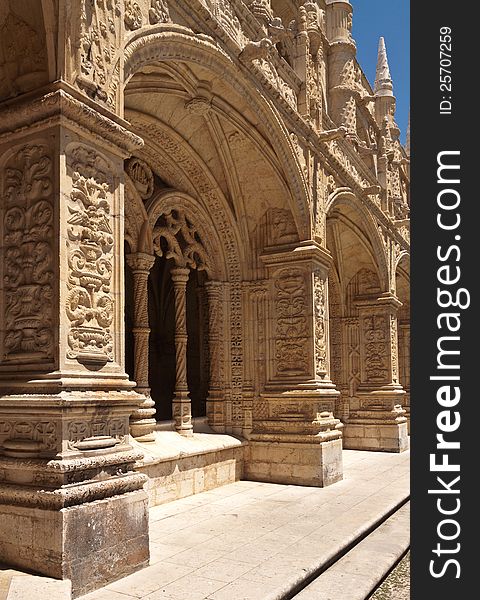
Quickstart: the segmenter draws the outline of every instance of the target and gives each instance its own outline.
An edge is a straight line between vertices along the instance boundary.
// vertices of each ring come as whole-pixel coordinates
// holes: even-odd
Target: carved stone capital
[[[132,270],[134,274],[143,274],[148,275],[151,269],[155,262],[155,256],[144,253],[139,252],[137,253],[129,254],[125,257],[128,265]]]

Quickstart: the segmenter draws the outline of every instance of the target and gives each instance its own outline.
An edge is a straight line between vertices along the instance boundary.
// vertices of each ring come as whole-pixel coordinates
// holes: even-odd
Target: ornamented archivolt
[[[7,361],[49,359],[53,357],[53,281],[54,277],[53,242],[53,222],[54,210],[52,200],[53,189],[52,176],[52,162],[50,150],[45,144],[24,146],[9,159],[4,167],[3,188],[3,274],[5,329],[2,359]]]
[[[101,157],[79,145],[69,156],[69,162],[75,166],[72,176],[72,190],[69,198],[68,209],[70,216],[67,221],[67,239],[69,276],[67,286],[69,291],[66,303],[66,311],[71,326],[68,336],[68,358],[77,359],[82,362],[104,363],[113,360],[113,340],[111,332],[114,303],[111,293],[111,283],[113,268],[113,247],[114,243],[111,210],[112,184],[106,181],[100,170],[97,177],[89,176],[94,164],[104,164],[104,173],[108,173],[108,166]]]
[[[275,307],[276,315],[275,338],[275,353],[276,375],[281,376],[287,376],[304,374],[308,372],[307,340],[308,336],[307,313],[307,291],[304,274],[300,269],[286,269],[281,271],[275,281]]]

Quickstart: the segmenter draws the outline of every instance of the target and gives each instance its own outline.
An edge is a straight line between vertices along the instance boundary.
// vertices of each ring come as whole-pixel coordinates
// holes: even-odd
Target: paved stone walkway
[[[82,600],[123,600],[134,599],[159,600],[278,600],[345,549],[354,540],[407,499],[409,495],[409,452],[398,454],[344,451],[345,480],[325,489],[242,481],[151,509],[151,563],[148,568],[83,597]]]

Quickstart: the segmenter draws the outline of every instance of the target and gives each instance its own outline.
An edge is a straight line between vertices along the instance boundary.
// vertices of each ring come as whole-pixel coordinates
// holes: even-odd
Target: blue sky
[[[401,140],[405,143],[410,99],[410,0],[350,0],[354,10],[353,19],[353,36],[357,44],[357,58],[372,86],[374,84],[379,36],[385,37],[390,69],[392,76],[397,104],[396,120],[401,130]]]

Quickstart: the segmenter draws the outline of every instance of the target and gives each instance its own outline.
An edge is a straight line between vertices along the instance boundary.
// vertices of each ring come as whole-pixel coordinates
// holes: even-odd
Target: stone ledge
[[[171,430],[168,423],[161,425],[161,429],[154,432],[155,442],[142,443],[132,440],[133,447],[141,449],[145,457],[136,463],[136,470],[149,478],[145,488],[148,494],[151,507],[216,488],[239,480],[243,476],[245,448],[249,442],[231,435],[215,433],[205,425],[200,423],[193,435],[187,438]]]
[[[347,553],[298,594],[294,596],[295,600],[336,600],[341,597],[349,600],[365,600],[372,593],[394,566],[404,555],[410,544],[409,520],[410,514],[410,502],[408,502],[369,535],[355,546]]]

